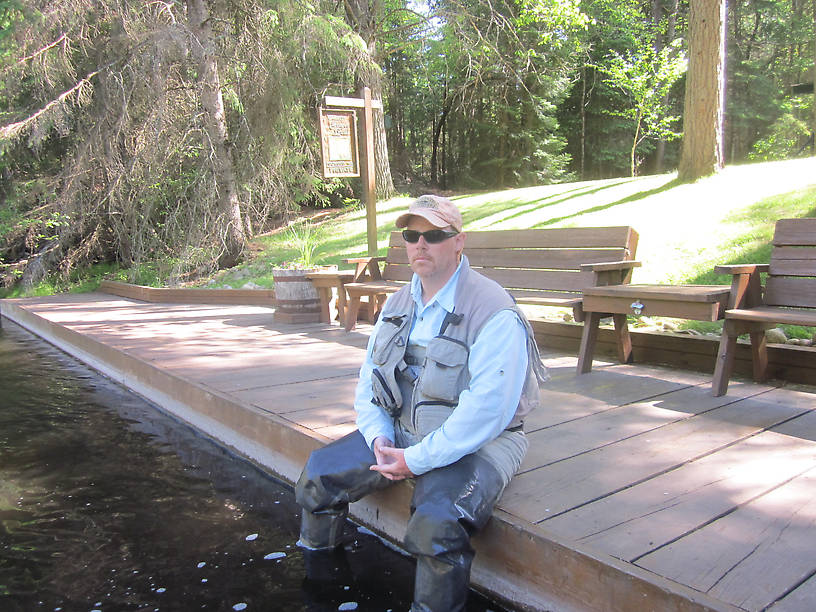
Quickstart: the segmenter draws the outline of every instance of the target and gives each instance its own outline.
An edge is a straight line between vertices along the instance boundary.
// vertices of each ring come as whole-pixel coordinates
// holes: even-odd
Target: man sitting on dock
[[[443,612],[465,609],[473,551],[469,537],[485,525],[505,487],[520,466],[528,445],[523,429],[523,417],[539,404],[539,384],[547,379],[529,323],[506,290],[470,268],[464,249],[461,213],[450,200],[427,194],[415,200],[395,224],[403,230],[408,257],[414,274],[411,282],[389,298],[370,337],[355,396],[358,430],[312,453],[297,484],[296,499],[303,508],[300,545],[313,550],[332,550],[339,546],[349,503],[399,480],[414,478],[415,486],[404,547],[418,558],[412,610]]]

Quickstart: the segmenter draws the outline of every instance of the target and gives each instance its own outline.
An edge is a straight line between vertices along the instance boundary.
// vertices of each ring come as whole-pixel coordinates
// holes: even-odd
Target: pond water
[[[348,523],[349,542],[338,555],[311,559],[296,545],[300,512],[290,488],[201,436],[148,403],[5,319],[0,334],[0,610],[249,610],[408,610],[412,599],[413,561],[384,546],[378,539]],[[502,609],[472,592],[468,609],[478,611]]]

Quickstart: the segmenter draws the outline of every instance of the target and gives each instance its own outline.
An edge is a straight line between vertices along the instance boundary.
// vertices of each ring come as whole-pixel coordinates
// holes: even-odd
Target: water
[[[379,540],[348,524],[349,542],[340,554],[315,561],[296,546],[300,512],[290,488],[216,445],[154,407],[5,319],[0,334],[0,611],[57,610],[311,610],[408,610],[411,601],[414,565],[411,560],[384,546]],[[500,609],[472,592],[468,610]]]

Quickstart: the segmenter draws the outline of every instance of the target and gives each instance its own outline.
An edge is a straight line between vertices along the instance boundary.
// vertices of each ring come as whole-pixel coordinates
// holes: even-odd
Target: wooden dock
[[[711,375],[666,368],[596,362],[592,374],[575,374],[576,355],[545,354],[553,379],[542,392],[543,407],[526,420],[531,447],[519,475],[511,483],[486,530],[475,539],[474,585],[516,609],[567,611],[634,611],[761,610],[811,612],[816,606],[816,387],[791,385],[779,388],[733,380],[725,397],[710,396]],[[370,325],[347,334],[336,325],[275,325],[270,307],[146,303],[100,293],[0,301],[1,314],[53,343],[289,482],[294,481],[311,450],[354,429],[352,396]],[[410,483],[402,483],[352,506],[354,519],[398,543],[407,519]]]

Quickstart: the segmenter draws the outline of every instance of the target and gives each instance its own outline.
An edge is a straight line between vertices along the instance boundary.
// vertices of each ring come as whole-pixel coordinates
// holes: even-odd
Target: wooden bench
[[[775,226],[770,264],[748,264],[717,266],[714,271],[732,275],[731,291],[716,363],[712,388],[713,396],[725,395],[733,367],[737,336],[748,332],[751,341],[754,379],[761,382],[768,378],[768,363],[765,330],[780,324],[816,326],[816,218],[779,219]],[[761,273],[767,273],[766,284],[762,288]]]
[[[486,231],[468,231],[464,251],[472,267],[502,285],[521,304],[572,308],[576,321],[583,321],[582,291],[588,287],[629,283],[633,267],[641,265],[633,260],[639,236],[631,227],[600,227]],[[365,282],[348,283],[344,286],[349,296],[346,329],[351,330],[355,326],[361,298],[368,295],[370,307],[378,313],[388,294],[396,291],[413,277],[401,232],[392,232],[383,271],[371,264],[384,258],[359,259],[358,266],[366,262],[372,276],[380,275]]]

